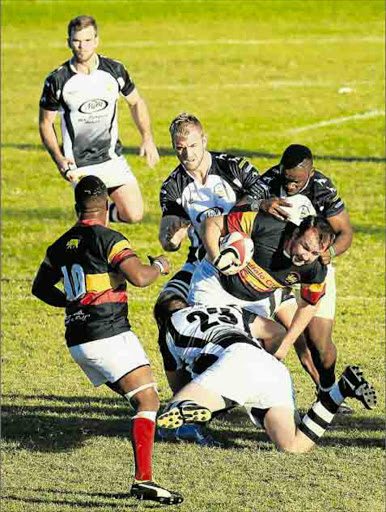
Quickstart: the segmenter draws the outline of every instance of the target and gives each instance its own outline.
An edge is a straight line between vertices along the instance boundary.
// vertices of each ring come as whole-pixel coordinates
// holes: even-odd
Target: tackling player
[[[334,243],[327,250],[320,254],[320,259],[323,264],[328,265],[328,270],[326,282],[326,293],[320,301],[318,310],[304,332],[307,342],[312,349],[314,363],[319,375],[319,383],[321,391],[328,391],[335,383],[335,368],[337,357],[337,349],[332,340],[332,334],[336,305],[336,293],[335,270],[332,264],[332,260],[346,251],[351,246],[353,233],[348,212],[333,183],[327,176],[315,169],[311,151],[308,147],[292,143],[284,152],[280,162],[262,175],[261,179],[268,188],[272,197],[259,202],[260,209],[284,220],[288,219],[288,210],[281,207],[287,206],[287,198],[301,194],[308,197],[315,209],[317,214],[323,216],[330,225],[335,235]],[[288,326],[290,321],[286,316],[284,311],[279,311],[277,316],[284,325]],[[350,412],[349,408],[345,408],[340,412]]]
[[[87,16],[78,16],[70,21],[68,27],[68,45],[74,56],[55,70],[46,78],[40,102],[39,128],[42,141],[64,179],[75,184],[81,176],[92,174],[100,177],[108,189],[110,197],[113,202],[110,206],[110,221],[137,222],[142,219],[143,211],[142,195],[136,179],[122,152],[122,145],[118,136],[118,121],[117,102],[120,94],[127,103],[134,121],[142,138],[140,156],[146,156],[149,167],[154,167],[159,159],[158,151],[153,141],[148,110],[145,102],[139,94],[128,72],[122,63],[96,53],[99,42],[97,24],[94,18]],[[58,111],[60,113],[63,143],[63,148],[59,145],[54,125]]]
[[[363,376],[362,370],[357,366],[348,366],[337,383],[327,392],[321,395],[297,426],[295,422],[295,406],[291,378],[287,368],[274,357],[261,348],[260,344],[245,331],[242,311],[234,307],[212,307],[198,306],[186,307],[187,303],[181,297],[175,296],[158,305],[158,316],[165,323],[166,337],[165,351],[170,370],[185,367],[191,375],[192,381],[184,387],[172,398],[163,414],[158,417],[157,423],[160,427],[173,429],[192,422],[207,422],[214,412],[223,410],[232,405],[245,406],[253,422],[264,427],[269,437],[279,450],[296,453],[309,452],[331,423],[340,405],[348,397],[357,399],[369,410],[376,406],[376,392]]]
[[[131,422],[131,435],[135,464],[135,479],[131,489],[131,495],[136,498],[170,504],[182,503],[182,497],[177,493],[171,492],[155,483],[152,477],[152,456],[156,415],[160,405],[149,361],[140,342],[132,330],[127,316],[128,312],[126,280],[138,287],[145,287],[153,283],[159,276],[168,274],[168,263],[165,257],[151,258],[151,265],[144,265],[132,249],[127,239],[119,233],[108,228],[108,198],[106,186],[97,176],[87,176],[80,180],[75,189],[75,207],[80,220],[47,249],[46,255],[33,282],[32,293],[47,304],[65,309],[66,340],[70,353],[94,386],[106,385],[129,401],[137,411]],[[60,280],[64,280],[64,294],[56,285]]]

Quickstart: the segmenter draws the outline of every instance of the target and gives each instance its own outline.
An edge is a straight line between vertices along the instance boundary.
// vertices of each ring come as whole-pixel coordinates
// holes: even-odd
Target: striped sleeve
[[[225,217],[225,222],[228,233],[235,232],[243,232],[251,237],[254,229],[257,212],[253,212],[249,211],[245,212],[237,212],[231,213]]]

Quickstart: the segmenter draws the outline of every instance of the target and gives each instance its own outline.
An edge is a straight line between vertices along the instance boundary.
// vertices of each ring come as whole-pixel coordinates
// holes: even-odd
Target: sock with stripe
[[[119,216],[117,207],[115,203],[110,203],[109,206],[109,221],[112,222],[122,222],[122,221]]]
[[[135,480],[142,481],[152,480],[152,460],[153,448],[156,424],[155,425],[156,412],[152,411],[142,411],[132,418],[131,429],[131,439],[133,447],[135,462]]]
[[[320,398],[313,404],[308,412],[303,418],[298,428],[308,437],[314,442],[316,443],[325,432],[330,425],[341,404],[342,404],[345,398],[343,395],[338,382],[327,392],[320,394]]]

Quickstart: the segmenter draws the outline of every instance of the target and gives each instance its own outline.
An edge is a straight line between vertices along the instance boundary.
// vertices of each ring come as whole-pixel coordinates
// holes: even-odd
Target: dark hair
[[[292,144],[287,147],[282,156],[280,164],[284,170],[292,169],[298,166],[303,160],[307,159],[312,161],[313,159],[311,151],[308,147],[302,145],[296,144]]]
[[[303,219],[300,225],[297,229],[296,239],[300,237],[308,230],[312,228],[317,229],[319,236],[319,244],[322,246],[327,244],[329,247],[333,243],[335,238],[335,234],[330,224],[324,217],[319,215],[315,216],[308,216]]]
[[[156,321],[159,327],[164,326],[174,312],[180,309],[182,309],[188,306],[188,304],[185,299],[181,296],[175,293],[171,292],[166,292],[160,296],[155,305],[153,313]]]
[[[107,190],[106,186],[100,178],[92,175],[89,175],[82,178],[76,186],[75,191],[75,202],[78,210],[83,211],[90,206],[90,202],[99,202],[102,198],[104,202],[107,197]]]
[[[97,24],[95,19],[93,17],[85,15],[80,15],[70,21],[68,25],[68,37],[70,40],[72,33],[72,31],[79,31],[90,26],[94,27],[95,33],[96,37],[97,36],[98,30]]]
[[[169,130],[172,140],[172,142],[177,135],[184,136],[188,134],[189,128],[193,127],[197,129],[203,134],[203,128],[201,123],[198,118],[191,114],[190,114],[184,112],[175,118],[174,118],[170,125]]]

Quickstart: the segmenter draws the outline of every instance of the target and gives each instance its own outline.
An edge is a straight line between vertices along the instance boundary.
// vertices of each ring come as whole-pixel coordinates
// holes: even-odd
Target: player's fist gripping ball
[[[254,247],[252,239],[246,234],[239,232],[234,232],[227,235],[221,240],[219,250],[220,248],[220,253],[213,263],[224,275],[232,275],[241,271],[249,262],[252,259],[254,251]]]

